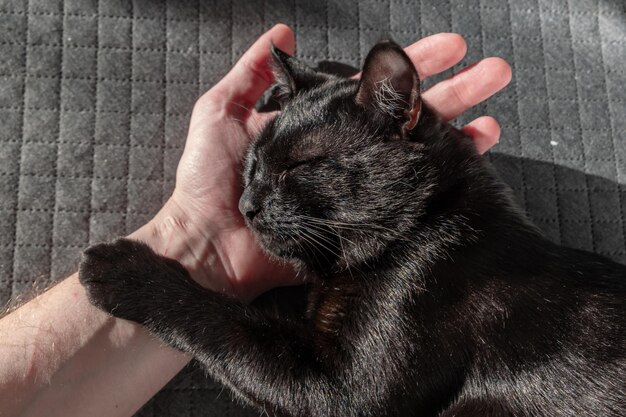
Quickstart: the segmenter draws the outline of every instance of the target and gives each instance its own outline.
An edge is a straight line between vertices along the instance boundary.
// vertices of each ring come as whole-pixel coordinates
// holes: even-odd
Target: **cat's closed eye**
[[[315,163],[319,162],[325,159],[322,155],[317,157],[309,158],[300,160],[292,163],[288,165],[286,170],[288,171],[292,171],[304,166],[311,165]]]
[[[288,175],[293,173],[297,173],[301,168],[308,166],[322,159],[322,156],[317,158],[313,158],[296,161],[291,163],[287,165],[286,169],[281,172],[278,177],[278,183],[283,184],[285,183]]]
[[[303,166],[312,162],[312,160],[303,160],[295,162],[294,162],[288,165],[286,171],[291,171]]]
[[[306,165],[311,161],[309,160],[304,160],[300,161],[294,162],[285,167],[287,168],[281,172],[278,177],[278,183],[282,185],[283,184],[285,184],[287,177],[288,174],[292,173],[299,168],[300,168]]]

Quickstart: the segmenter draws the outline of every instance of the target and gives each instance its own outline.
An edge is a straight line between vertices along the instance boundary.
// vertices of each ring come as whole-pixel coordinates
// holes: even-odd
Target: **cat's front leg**
[[[204,289],[190,279],[187,271],[178,263],[158,255],[143,243],[122,239],[110,244],[96,245],[86,251],[80,267],[80,278],[92,303],[115,316],[144,324],[149,330],[169,344],[196,357],[214,377],[235,389],[243,398],[275,414],[288,416],[351,415],[344,407],[354,402],[347,387],[347,381],[338,378],[337,365],[329,366],[321,362],[313,350],[309,334],[300,322],[272,317],[257,309],[220,294]]]
[[[191,280],[186,270],[177,262],[164,257],[157,256],[148,246],[140,242],[127,239],[119,239],[111,243],[103,243],[89,247],[84,253],[79,269],[79,278],[86,291],[90,302],[99,308],[117,317],[141,323],[153,322],[168,310],[166,305],[176,299],[177,294],[197,290],[201,287]]]

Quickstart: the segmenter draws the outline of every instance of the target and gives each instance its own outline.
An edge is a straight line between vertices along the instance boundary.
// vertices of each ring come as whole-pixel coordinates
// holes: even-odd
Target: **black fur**
[[[93,303],[114,315],[142,323],[163,340],[195,356],[209,372],[247,400],[275,416],[626,416],[626,345],[625,308],[626,268],[598,255],[558,246],[546,240],[511,201],[509,189],[495,176],[467,138],[442,120],[419,99],[419,79],[410,61],[397,45],[388,42],[377,45],[368,57],[361,82],[316,73],[286,55],[276,51],[283,111],[254,142],[247,157],[240,209],[267,253],[290,261],[308,275],[307,308],[293,314],[241,303],[197,286],[177,262],[158,256],[141,243],[124,240],[87,249],[79,273]]]

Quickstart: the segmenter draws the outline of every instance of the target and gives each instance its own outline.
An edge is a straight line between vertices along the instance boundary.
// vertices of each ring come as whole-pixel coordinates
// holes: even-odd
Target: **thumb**
[[[230,113],[242,119],[248,116],[249,112],[262,94],[274,80],[270,64],[270,48],[272,42],[280,49],[290,54],[294,53],[295,45],[294,34],[288,26],[283,24],[277,24],[265,33],[248,49],[231,70],[213,89],[213,93],[229,104],[227,108]]]

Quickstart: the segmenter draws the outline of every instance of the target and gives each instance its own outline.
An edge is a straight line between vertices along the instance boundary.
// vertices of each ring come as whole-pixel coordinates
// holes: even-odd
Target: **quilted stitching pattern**
[[[176,164],[182,151],[190,109],[197,96],[221,78],[254,38],[275,22],[284,21],[296,30],[299,56],[310,61],[332,59],[358,66],[374,41],[387,34],[405,45],[426,34],[454,30],[466,36],[470,50],[463,66],[489,54],[505,57],[514,67],[514,80],[504,92],[460,118],[460,124],[484,113],[497,116],[503,127],[501,143],[489,157],[537,224],[556,242],[609,255],[618,261],[625,262],[626,104],[626,9],[620,0],[481,0],[477,2],[422,0],[330,0],[315,2],[304,0],[163,1],[149,0],[0,0],[0,273],[0,305],[28,288],[35,280],[51,282],[74,271],[80,250],[91,243],[126,234],[150,219],[173,189]],[[250,411],[232,403],[229,395],[191,366],[141,410],[139,416],[251,415]],[[430,85],[450,72],[425,83]]]

